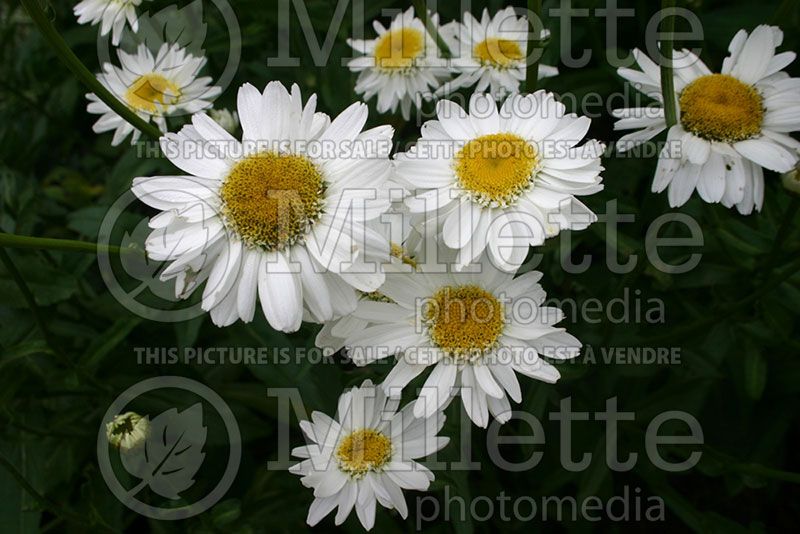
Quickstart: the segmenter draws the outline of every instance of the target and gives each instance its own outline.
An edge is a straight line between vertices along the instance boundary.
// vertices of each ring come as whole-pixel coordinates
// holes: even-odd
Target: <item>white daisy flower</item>
[[[213,80],[209,77],[196,77],[206,62],[206,58],[193,56],[177,45],[163,44],[155,57],[145,44],[140,44],[135,55],[118,50],[121,68],[109,63],[104,64],[102,73],[98,75],[98,80],[113,94],[145,121],[152,120],[163,133],[167,131],[165,116],[180,113],[192,114],[211,106],[212,100],[222,92],[220,87],[210,85]],[[89,101],[87,112],[102,115],[94,125],[93,130],[97,133],[115,130],[111,146],[117,146],[132,132],[132,145],[142,134],[91,92],[85,96]]]
[[[474,91],[480,93],[489,91],[498,101],[510,94],[519,92],[520,85],[526,78],[526,66],[529,24],[526,17],[517,17],[513,7],[507,7],[491,17],[485,8],[480,22],[469,12],[464,13],[463,22],[454,21],[442,26],[440,34],[455,56],[451,62],[451,68],[458,76],[438,90],[437,95],[446,95],[463,87],[470,87],[477,84]],[[539,79],[555,76],[559,73],[556,67],[539,64]],[[550,33],[544,30],[540,39],[546,39]]]
[[[100,33],[103,37],[112,31],[112,43],[115,47],[119,44],[126,20],[134,33],[138,31],[138,21],[135,9],[141,4],[143,0],[83,0],[74,7],[74,13],[79,24],[89,24],[94,25],[101,21]]]
[[[149,222],[154,230],[146,242],[147,254],[154,260],[172,262],[161,274],[162,280],[176,279],[176,296],[186,297],[205,281],[202,304],[216,325],[226,326],[240,319],[248,323],[254,318],[257,296],[267,320],[274,329],[290,332],[298,329],[303,319],[322,322],[352,311],[357,303],[356,289],[366,292],[377,290],[385,278],[378,265],[370,263],[388,260],[388,242],[365,225],[389,209],[389,196],[381,189],[391,175],[390,151],[393,129],[383,126],[362,132],[369,111],[364,103],[353,104],[332,121],[324,113],[316,113],[316,94],[303,107],[299,87],[293,84],[291,94],[279,82],[271,82],[262,93],[247,83],[238,92],[238,112],[244,134],[241,143],[205,114],[198,114],[177,134],[167,133],[161,140],[162,151],[186,176],[159,176],[134,179],[133,191],[142,201],[163,212]]]
[[[497,267],[513,272],[521,265],[528,251],[528,245],[537,246],[563,229],[584,229],[597,217],[575,197],[594,193],[602,189],[600,157],[604,149],[602,144],[593,140],[577,147],[589,129],[590,119],[565,112],[565,107],[550,94],[539,90],[534,95],[511,95],[498,111],[494,98],[485,94],[474,94],[469,103],[469,114],[453,102],[444,100],[437,103],[437,120],[428,121],[421,129],[422,137],[410,151],[396,155],[396,173],[409,189],[418,191],[407,202],[410,212],[424,214],[428,218],[427,231],[441,232],[444,245],[459,251],[457,262],[459,268],[468,265],[486,249]]]
[[[432,367],[414,407],[416,417],[428,417],[449,403],[453,388],[458,389],[467,413],[476,425],[486,428],[489,412],[501,423],[510,419],[510,398],[517,402],[521,401],[521,391],[515,372],[554,384],[560,377],[558,370],[542,358],[570,359],[578,356],[581,343],[562,328],[554,327],[565,315],[557,308],[542,305],[547,295],[538,283],[542,275],[538,272],[528,272],[516,278],[492,267],[488,261],[482,261],[480,272],[435,274],[423,266],[415,272],[388,277],[380,290],[391,302],[361,301],[353,315],[369,322],[370,326],[352,334],[345,343],[350,356],[356,364],[365,365],[390,355],[396,355],[397,361],[382,385],[388,394],[403,389],[413,379]]]
[[[673,72],[678,122],[669,129],[666,146],[662,150],[652,187],[653,193],[668,189],[669,206],[678,207],[684,204],[696,189],[702,200],[711,203],[720,202],[727,207],[735,205],[740,213],[747,214],[762,208],[764,191],[763,167],[778,172],[788,172],[797,162],[800,143],[787,135],[800,129],[800,79],[790,77],[781,71],[796,58],[793,52],[774,53],[784,38],[780,28],[760,25],[750,35],[742,29],[735,35],[729,46],[729,56],[724,60],[721,73],[714,73],[695,55],[686,49],[677,55]],[[621,152],[651,139],[667,128],[663,107],[618,109],[613,114],[620,119],[614,127],[619,130],[634,129],[638,130],[622,137],[617,146]],[[633,51],[641,71],[621,68],[618,74],[631,82],[642,92],[662,103],[660,68],[639,50]]]
[[[398,412],[399,399],[388,399],[381,388],[367,380],[359,387],[355,387],[339,396],[336,419],[319,412],[313,412],[311,421],[302,421],[300,425],[310,444],[295,448],[291,454],[304,460],[290,468],[290,472],[302,476],[301,481],[304,486],[314,489],[314,500],[310,507],[307,520],[309,525],[314,526],[338,506],[334,524],[341,525],[354,508],[363,527],[368,530],[373,528],[377,502],[389,509],[396,509],[403,518],[407,518],[408,510],[402,489],[424,491],[435,478],[432,472],[415,460],[426,457],[447,445],[449,438],[437,436],[445,421],[444,413],[435,413],[424,419],[414,417],[410,404]]]
[[[351,71],[359,73],[355,90],[366,102],[377,95],[377,109],[379,113],[396,112],[399,107],[405,120],[409,119],[412,105],[419,109],[423,99],[431,96],[443,80],[449,77],[449,72],[443,59],[439,58],[439,53],[435,40],[431,37],[422,21],[414,16],[414,7],[394,17],[388,29],[377,21],[372,22],[378,37],[371,40],[348,39],[348,44],[363,56],[352,59],[348,64]],[[438,15],[433,14],[430,19],[433,25],[438,27]]]

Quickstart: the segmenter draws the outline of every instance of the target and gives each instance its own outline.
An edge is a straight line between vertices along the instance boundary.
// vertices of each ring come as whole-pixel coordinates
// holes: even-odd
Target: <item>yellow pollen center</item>
[[[391,440],[382,433],[372,429],[363,429],[354,432],[344,438],[337,449],[336,454],[340,469],[354,477],[359,477],[370,471],[380,470],[391,458],[392,450]]]
[[[413,28],[402,28],[385,33],[380,39],[374,51],[375,62],[379,68],[389,70],[404,70],[412,67],[415,60],[423,54],[425,47],[425,37],[421,31]]]
[[[307,233],[322,212],[324,184],[322,174],[310,160],[301,155],[283,155],[272,152],[264,152],[244,159],[235,165],[221,187],[222,211],[226,224],[231,228],[251,247],[259,247],[269,250],[278,250],[295,243]]]
[[[519,61],[525,59],[525,55],[517,42],[511,40],[507,40],[494,38],[490,38],[481,42],[474,47],[473,54],[482,64],[502,68],[506,68]]]
[[[519,194],[532,184],[538,160],[535,148],[519,136],[512,134],[505,133],[485,135],[472,140],[460,150],[455,159],[455,171],[460,186],[467,191],[476,202],[487,205],[497,205],[506,206],[514,203]]]
[[[452,357],[461,358],[473,358],[479,356],[496,345],[504,327],[504,312],[502,304],[495,296],[480,287],[472,285],[448,286],[437,291],[431,299],[424,304],[422,312],[424,321],[428,325],[430,338],[436,346],[442,349]]]
[[[151,113],[156,113],[160,111],[160,108],[176,103],[179,99],[181,95],[180,88],[174,83],[159,74],[153,73],[140,76],[127,90],[125,96],[125,100],[130,107],[136,110]]]
[[[765,111],[762,96],[753,86],[748,85],[729,75],[711,74],[699,78],[688,85],[680,95],[681,123],[686,130],[702,138],[713,141],[736,142],[751,138],[760,133]]]

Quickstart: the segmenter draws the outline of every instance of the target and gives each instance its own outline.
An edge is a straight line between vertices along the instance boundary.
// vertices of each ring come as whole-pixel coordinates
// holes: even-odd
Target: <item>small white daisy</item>
[[[103,37],[112,31],[112,43],[115,47],[119,44],[126,21],[134,32],[138,31],[138,21],[136,13],[136,9],[144,0],[83,0],[74,7],[74,13],[79,24],[89,24],[94,25],[102,21],[100,32]]]
[[[464,13],[463,22],[454,21],[442,26],[440,34],[455,56],[452,60],[451,67],[457,76],[438,90],[437,95],[446,95],[463,87],[470,87],[476,84],[473,92],[490,92],[498,101],[510,94],[519,92],[520,85],[526,78],[526,66],[529,24],[526,17],[517,17],[513,7],[507,7],[491,17],[485,8],[480,22],[469,12]],[[559,74],[556,67],[539,64],[539,78],[551,77]],[[545,39],[550,34],[544,30],[540,38]]]
[[[371,40],[348,39],[348,44],[363,56],[352,59],[348,64],[351,71],[359,73],[355,90],[366,102],[377,95],[377,109],[379,113],[395,112],[399,107],[405,120],[409,119],[412,105],[419,109],[424,98],[429,98],[445,79],[450,76],[444,60],[440,58],[436,42],[430,35],[422,21],[414,16],[414,7],[394,17],[388,29],[377,21],[372,22],[378,37]],[[431,20],[433,25],[438,27],[438,15],[433,14]]]
[[[735,35],[729,46],[729,56],[724,60],[721,73],[714,73],[695,55],[686,49],[677,55],[673,72],[678,122],[669,129],[666,145],[661,152],[652,188],[653,193],[667,189],[670,207],[682,206],[696,189],[703,201],[737,207],[739,213],[748,214],[762,208],[764,192],[763,168],[785,173],[797,163],[800,143],[787,134],[800,130],[800,79],[790,77],[782,70],[796,58],[793,52],[775,53],[784,38],[780,28],[760,25],[750,35],[742,29]],[[613,114],[620,119],[614,127],[619,130],[636,129],[637,131],[622,137],[616,146],[621,152],[651,139],[667,128],[663,107],[618,109]],[[619,69],[620,76],[635,84],[638,90],[662,103],[660,68],[639,50],[634,53],[641,71],[623,68]]]
[[[178,113],[192,114],[211,106],[212,100],[222,92],[220,87],[210,85],[213,80],[209,77],[198,77],[199,72],[206,63],[206,58],[193,56],[177,45],[163,44],[155,57],[145,44],[139,44],[136,55],[117,50],[121,68],[109,63],[104,64],[102,73],[98,75],[98,80],[114,95],[145,121],[152,120],[163,133],[167,131],[165,116]],[[94,125],[93,130],[97,133],[115,130],[111,146],[118,146],[130,133],[134,144],[142,133],[118,115],[92,92],[86,95],[89,101],[87,112],[102,115]]]
[[[392,172],[389,157],[393,129],[387,125],[361,132],[369,115],[366,104],[355,103],[333,120],[316,111],[316,94],[303,107],[299,86],[292,85],[291,95],[280,82],[270,82],[262,93],[248,83],[239,89],[238,110],[243,132],[241,143],[205,114],[198,114],[177,134],[167,133],[161,140],[162,151],[186,176],[162,176],[135,178],[132,189],[139,199],[162,212],[150,221],[153,231],[145,243],[149,258],[172,263],[161,273],[162,280],[176,279],[176,295],[185,298],[205,281],[202,305],[217,326],[228,326],[237,320],[252,321],[258,299],[269,324],[278,331],[296,331],[304,318],[319,323],[350,312],[357,304],[356,289],[365,292],[376,291],[385,278],[379,266],[371,263],[388,261],[389,245],[384,238],[365,225],[387,211],[391,202],[383,189]]]
[[[359,387],[355,387],[340,396],[335,420],[320,412],[313,412],[311,421],[302,421],[300,425],[310,444],[295,448],[291,454],[304,460],[290,468],[290,472],[300,475],[302,484],[313,489],[315,498],[310,507],[307,520],[309,525],[314,526],[338,506],[334,524],[341,525],[354,508],[363,527],[368,530],[373,528],[377,502],[389,509],[396,509],[403,518],[407,518],[408,510],[402,489],[424,491],[435,478],[432,472],[414,460],[426,457],[447,445],[449,438],[437,436],[445,421],[445,416],[440,412],[423,419],[414,417],[411,404],[397,412],[399,399],[388,399],[380,387],[367,380]]]
[[[539,90],[534,95],[510,95],[499,111],[493,97],[483,94],[473,94],[469,106],[469,114],[454,102],[444,100],[437,103],[437,120],[429,121],[422,126],[422,137],[410,151],[396,155],[396,173],[416,195],[406,200],[411,213],[425,214],[427,230],[441,232],[445,246],[459,251],[457,262],[460,267],[466,266],[486,249],[497,266],[508,271],[514,271],[521,265],[528,251],[528,245],[537,246],[563,229],[584,229],[597,217],[575,197],[594,193],[602,189],[601,180],[603,144],[593,140],[579,146],[590,126],[590,119],[565,112],[565,107],[550,94]]]
[[[558,308],[543,305],[547,295],[538,283],[542,275],[538,272],[528,272],[516,278],[494,268],[484,258],[479,272],[430,273],[424,265],[412,273],[388,277],[380,290],[391,302],[361,301],[353,315],[369,322],[369,326],[352,334],[345,342],[349,355],[357,364],[365,365],[390,355],[396,355],[397,362],[383,383],[384,390],[391,395],[432,366],[431,371],[414,406],[414,415],[426,418],[450,402],[453,388],[458,388],[467,414],[477,426],[487,427],[490,412],[501,423],[509,420],[511,407],[508,397],[520,403],[521,391],[515,372],[550,383],[556,382],[560,376],[557,369],[542,358],[569,359],[578,356],[581,342],[555,325],[564,317]]]

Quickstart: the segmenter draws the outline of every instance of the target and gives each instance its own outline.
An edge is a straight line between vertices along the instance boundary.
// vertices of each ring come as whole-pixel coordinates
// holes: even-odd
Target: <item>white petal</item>
[[[268,255],[262,260],[258,283],[259,295],[263,311],[270,325],[277,330],[288,332],[293,332],[299,329],[302,321],[302,288],[298,273],[291,272],[290,265],[282,253],[275,252]]]
[[[774,142],[762,137],[743,141],[734,144],[735,150],[740,154],[758,165],[777,172],[787,172],[792,170],[797,161],[797,155],[793,153]]]
[[[427,379],[414,406],[414,415],[417,417],[430,417],[448,401],[451,397],[451,391],[454,385],[457,374],[458,366],[453,363],[444,361],[437,364]]]

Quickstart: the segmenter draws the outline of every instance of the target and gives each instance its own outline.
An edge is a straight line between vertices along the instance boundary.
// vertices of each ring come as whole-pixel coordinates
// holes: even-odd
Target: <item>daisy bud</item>
[[[150,427],[149,420],[133,412],[127,412],[123,414],[115,416],[113,420],[106,425],[106,435],[109,443],[118,448],[124,452],[143,444],[149,435]]]

